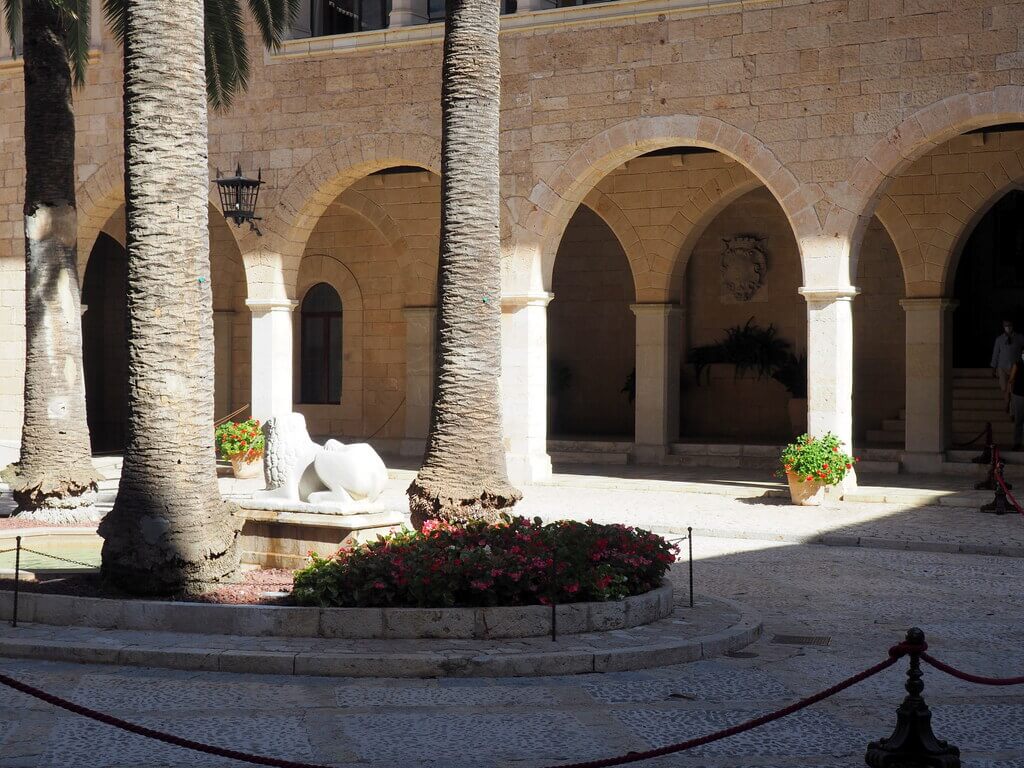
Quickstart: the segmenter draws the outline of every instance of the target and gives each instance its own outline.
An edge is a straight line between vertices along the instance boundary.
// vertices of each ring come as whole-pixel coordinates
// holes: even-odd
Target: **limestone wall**
[[[857,282],[862,238],[875,210],[896,245],[912,296],[943,296],[960,233],[997,191],[1024,178],[1016,150],[1020,140],[976,136],[945,142],[965,131],[1003,122],[1024,122],[1024,50],[1019,32],[1024,3],[999,0],[760,2],[745,5],[623,0],[551,13],[521,13],[504,17],[502,39],[502,206],[506,292],[519,295],[550,290],[561,235],[576,209],[595,189],[618,202],[591,202],[618,236],[631,266],[646,262],[647,270],[633,270],[638,302],[665,302],[680,296],[681,279],[672,279],[676,253],[689,251],[706,218],[717,213],[714,188],[742,188],[744,175],[757,177],[776,198],[799,248],[805,286],[833,289]],[[246,291],[233,302],[262,298],[296,299],[310,237],[337,196],[376,169],[397,165],[439,166],[440,28],[436,25],[363,35],[344,41],[290,41],[280,53],[261,55],[252,29],[253,68],[251,92],[228,113],[210,115],[210,167],[263,169],[263,237],[231,228],[246,272]],[[2,61],[0,70],[0,436],[16,438],[20,427],[23,283],[21,223],[23,88],[20,64]],[[80,239],[89,245],[120,202],[120,52],[107,34],[98,33],[87,87],[77,93]],[[602,179],[645,152],[683,144],[718,149],[735,160],[719,183],[709,179],[684,189],[671,171],[653,173],[642,191]],[[421,218],[404,233],[409,251],[424,247],[403,274],[417,289],[401,288],[398,306],[363,308],[381,315],[371,323],[398,326],[401,304],[430,305],[433,293],[428,224]],[[232,401],[248,401],[246,319],[234,323]],[[377,368],[382,414],[399,393],[386,388],[401,361],[380,359]],[[654,208],[640,191],[657,193],[666,205]],[[367,411],[362,427],[376,428]]]

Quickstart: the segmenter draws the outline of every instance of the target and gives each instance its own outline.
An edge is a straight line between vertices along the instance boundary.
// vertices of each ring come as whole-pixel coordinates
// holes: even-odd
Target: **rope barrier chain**
[[[826,689],[773,712],[700,737],[642,752],[632,752],[621,756],[557,766],[557,768],[602,768],[638,762],[691,749],[746,732],[794,713],[832,696],[865,680],[896,664],[899,659],[908,654],[921,654],[927,646],[904,642],[892,647],[886,659]],[[1,684],[55,706],[79,715],[141,736],[198,752],[276,768],[328,768],[324,765],[297,762],[252,754],[206,744],[152,729],[79,705],[29,685],[6,675],[0,674]],[[1007,681],[991,682],[990,678],[976,678],[991,684],[1007,685],[1024,682],[1024,678],[1014,678]],[[932,663],[931,657],[923,656]]]

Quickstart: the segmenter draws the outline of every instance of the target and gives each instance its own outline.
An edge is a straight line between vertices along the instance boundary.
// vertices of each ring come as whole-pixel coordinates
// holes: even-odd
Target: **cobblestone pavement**
[[[0,670],[77,701],[143,724],[218,744],[291,759],[340,766],[423,768],[525,768],[600,757],[670,743],[757,715],[827,686],[878,661],[911,623],[924,627],[936,656],[984,675],[1024,674],[1024,567],[1014,558],[703,539],[697,541],[697,576],[701,590],[746,602],[764,614],[767,632],[761,641],[730,657],[640,672],[537,679],[357,680],[182,672],[0,660]],[[697,751],[640,764],[652,768],[833,768],[862,765],[865,742],[889,733],[900,696],[904,664],[791,718]],[[11,691],[0,689],[0,768],[234,766],[241,764],[192,754],[65,714]],[[960,745],[971,768],[1024,768],[1024,689],[971,687],[926,668],[926,694],[934,709],[936,733]],[[829,645],[793,645],[775,641],[780,634],[829,637]]]

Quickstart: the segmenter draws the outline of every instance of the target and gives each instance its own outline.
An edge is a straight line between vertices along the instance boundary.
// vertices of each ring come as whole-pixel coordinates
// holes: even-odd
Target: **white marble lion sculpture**
[[[307,432],[304,416],[298,413],[290,413],[283,416],[271,418],[262,426],[265,438],[264,470],[266,489],[253,494],[254,499],[279,500],[336,505],[343,511],[347,507],[375,501],[383,491],[387,480],[387,469],[381,458],[369,444],[361,443],[347,445],[332,439],[322,446],[312,441]]]

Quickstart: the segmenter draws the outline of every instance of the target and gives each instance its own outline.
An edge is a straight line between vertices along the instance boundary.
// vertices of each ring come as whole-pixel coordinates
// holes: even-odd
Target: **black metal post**
[[[21,538],[20,535],[16,537],[16,547],[15,570],[12,619],[12,627],[17,627],[19,592],[20,562]]]
[[[688,527],[688,537],[687,535],[689,554],[689,561],[688,565],[689,569],[689,605],[692,609],[694,606],[694,591],[693,568],[693,531],[692,527]]]
[[[936,738],[931,727],[931,713],[921,694],[924,688],[920,663],[920,651],[909,651],[910,662],[905,687],[908,694],[897,710],[897,722],[893,733],[889,738],[869,743],[865,758],[866,764],[874,768],[961,768],[959,748]],[[924,632],[918,628],[912,628],[907,632],[906,643],[924,647]]]
[[[557,642],[557,614],[556,610],[557,570],[556,550],[553,547],[552,554],[552,561],[550,581],[551,581],[551,636],[552,642]]]
[[[994,461],[987,480],[975,487],[994,488],[995,495],[993,501],[981,506],[980,511],[986,513],[993,513],[997,515],[1007,514],[1010,510],[1007,500],[1005,488],[1010,488],[1003,477],[1003,471],[1005,463],[1000,457]]]

